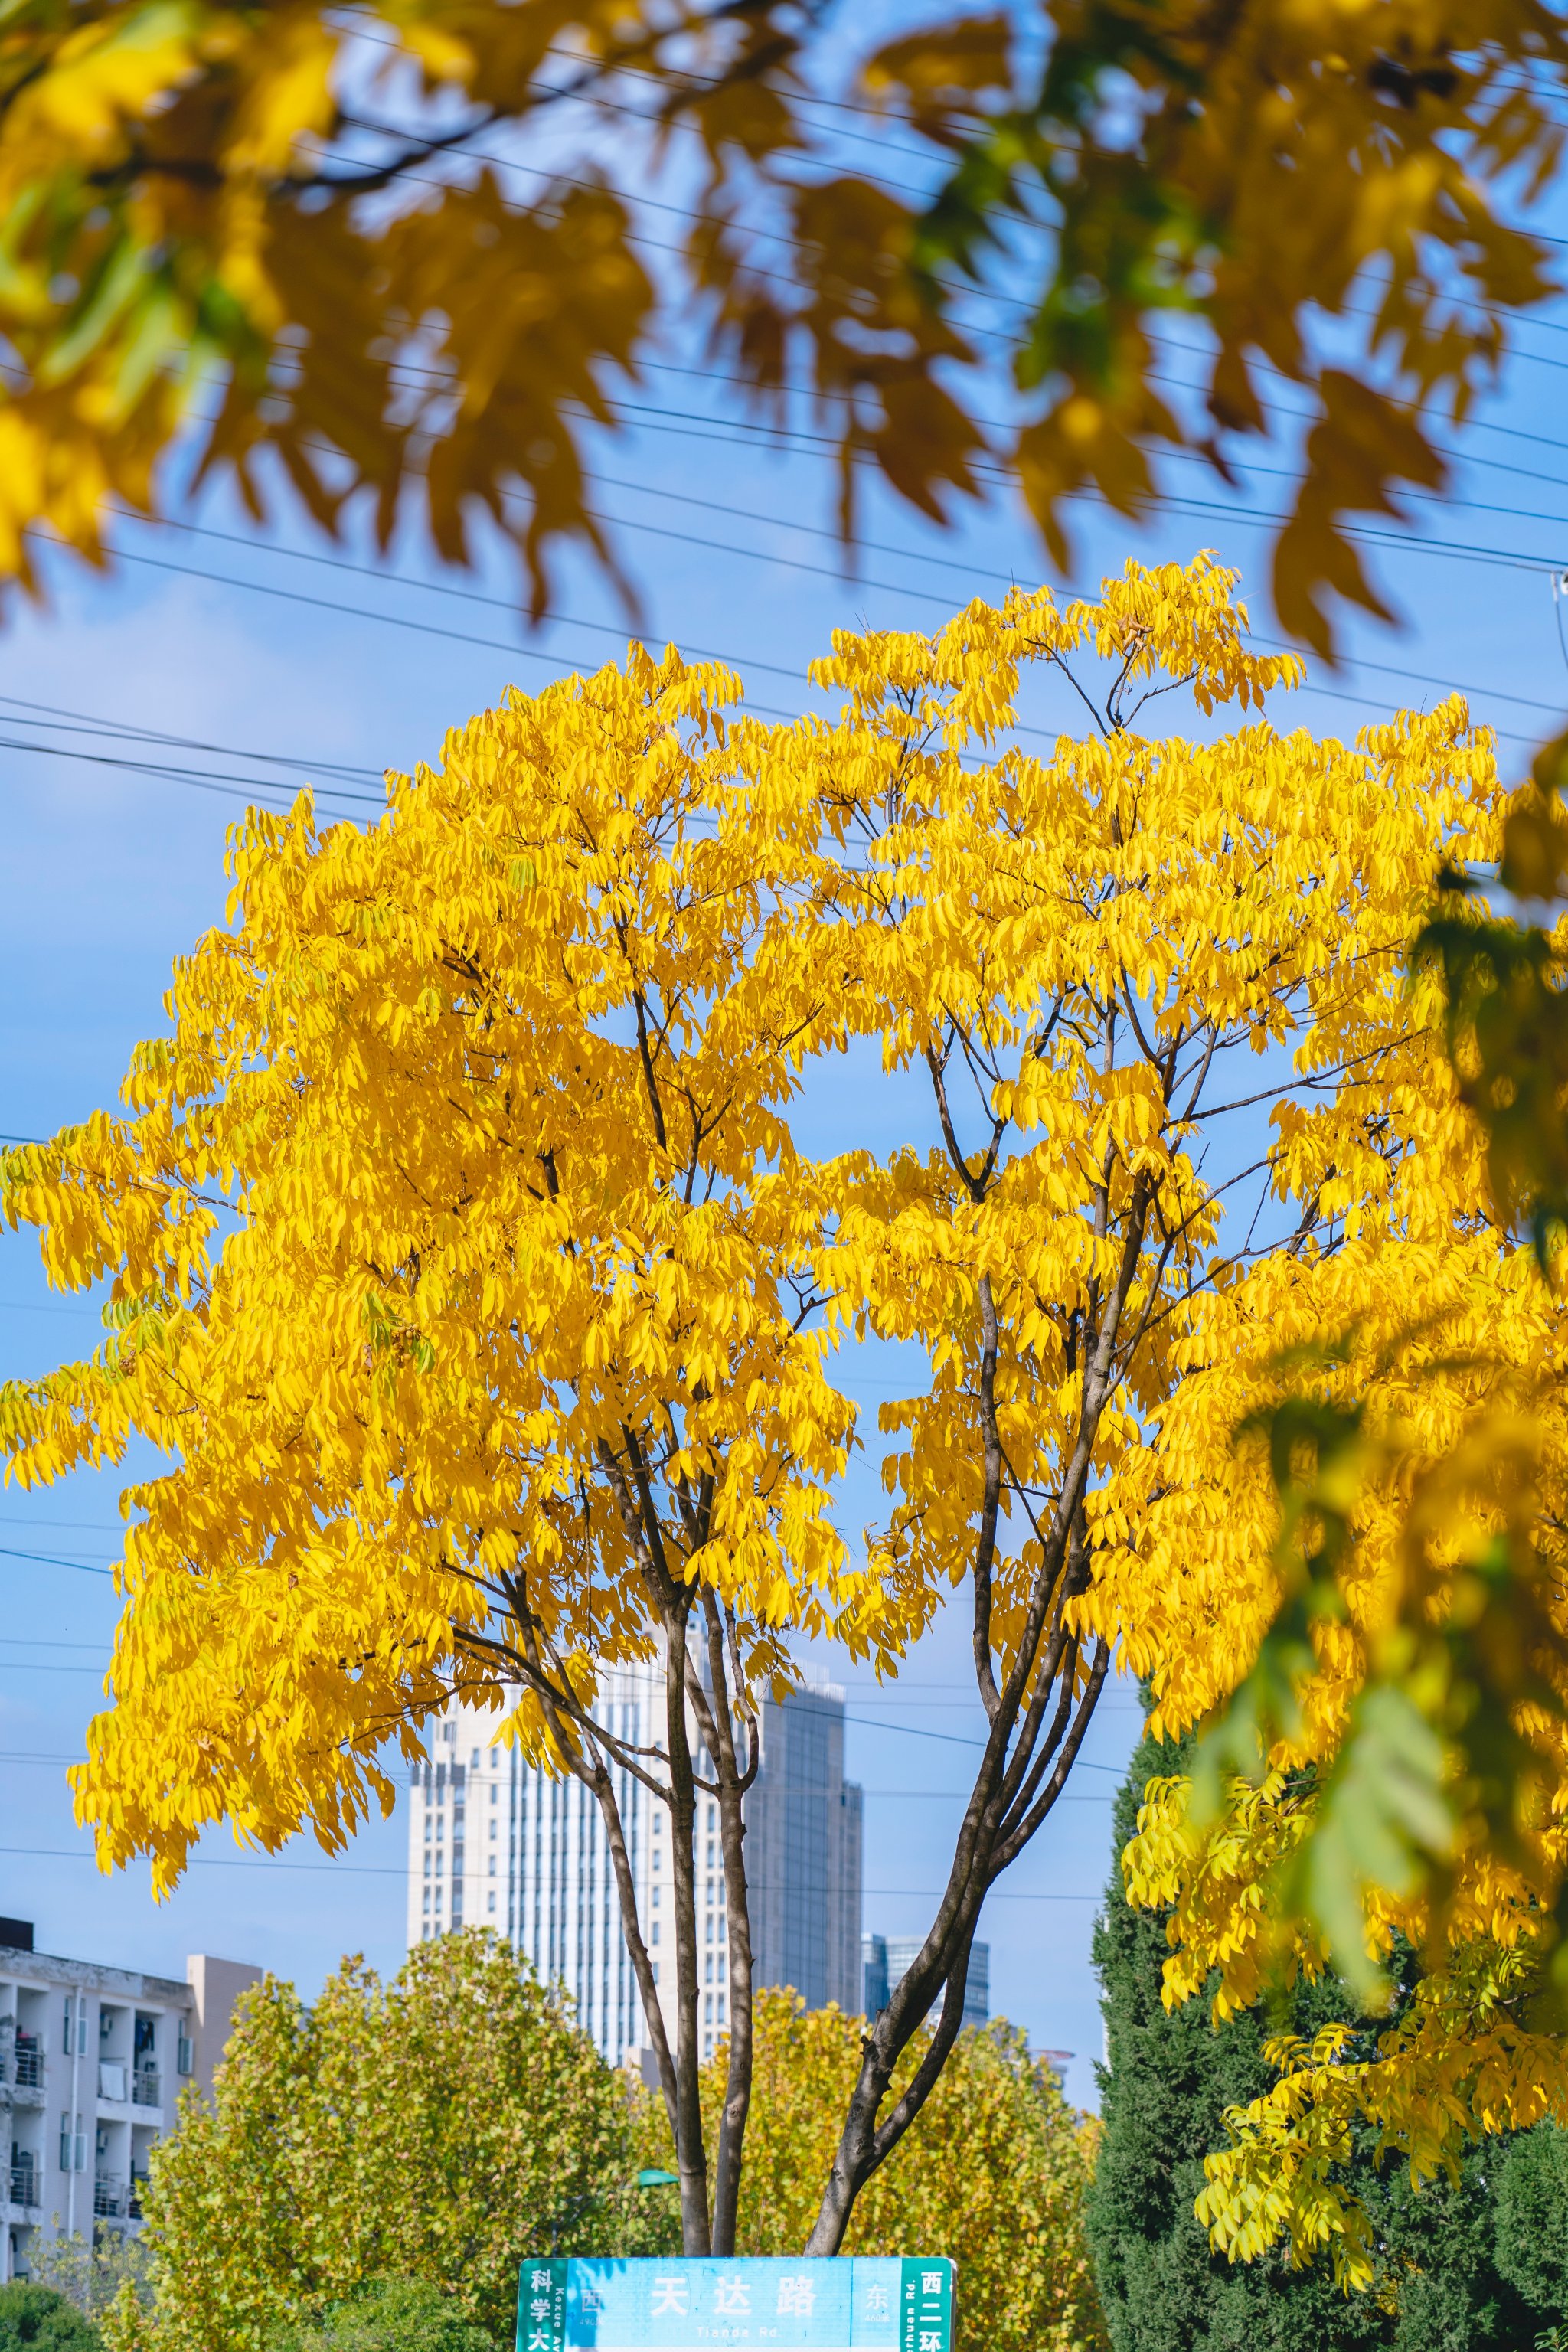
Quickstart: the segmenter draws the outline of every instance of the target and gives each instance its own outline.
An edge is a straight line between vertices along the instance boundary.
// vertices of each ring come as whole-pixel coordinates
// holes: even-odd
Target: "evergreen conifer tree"
[[[1309,2034],[1321,2023],[1352,2013],[1344,1988],[1331,1979],[1300,1988],[1278,2021],[1252,2011],[1215,2029],[1205,2000],[1167,2012],[1161,2000],[1162,1967],[1167,1949],[1163,1913],[1131,1910],[1123,1895],[1119,1855],[1132,1835],[1146,1780],[1184,1769],[1184,1748],[1144,1739],[1116,1800],[1111,1875],[1094,1944],[1106,2028],[1106,2058],[1100,2068],[1102,2139],[1089,2205],[1089,2236],[1114,2352],[1529,2352],[1544,2320],[1497,2269],[1492,2189],[1501,2153],[1482,2147],[1469,2156],[1458,2186],[1432,2183],[1417,2194],[1395,2163],[1378,2170],[1368,2149],[1353,2161],[1380,2249],[1377,2289],[1349,2297],[1337,2291],[1328,2263],[1295,2271],[1280,2252],[1236,2265],[1212,2253],[1193,2206],[1204,2181],[1203,2157],[1225,2143],[1224,2109],[1258,2095],[1273,2080],[1263,2046],[1277,2026]]]

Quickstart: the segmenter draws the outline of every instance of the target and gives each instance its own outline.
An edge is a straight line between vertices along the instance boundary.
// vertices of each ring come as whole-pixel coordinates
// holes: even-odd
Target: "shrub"
[[[312,2323],[285,2325],[268,2337],[268,2352],[497,2352],[495,2338],[462,2314],[451,2298],[426,2281],[382,2279],[331,2308]]]
[[[103,2352],[103,2340],[98,2330],[57,2291],[30,2283],[14,2282],[0,2288],[0,2352]]]

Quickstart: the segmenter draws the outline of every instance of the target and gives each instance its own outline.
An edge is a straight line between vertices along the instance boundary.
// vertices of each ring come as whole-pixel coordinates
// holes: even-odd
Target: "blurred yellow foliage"
[[[798,394],[837,454],[847,528],[861,461],[929,516],[1012,472],[1054,550],[1065,549],[1064,499],[1087,488],[1133,513],[1152,488],[1151,453],[1184,449],[1226,475],[1236,438],[1267,431],[1274,380],[1306,390],[1303,479],[1276,546],[1275,600],[1289,627],[1324,645],[1327,593],[1377,604],[1342,520],[1395,512],[1398,488],[1443,481],[1429,420],[1460,414],[1506,348],[1506,312],[1545,298],[1544,247],[1492,208],[1497,190],[1540,192],[1559,168],[1564,31],[1542,0],[1250,0],[1223,12],[1135,0],[1057,0],[1041,23],[966,16],[904,35],[857,61],[829,50],[812,13],[768,0],[739,9],[607,0],[388,0],[343,11],[309,0],[16,0],[0,35],[0,574],[34,580],[34,533],[60,536],[97,562],[115,508],[162,511],[159,459],[178,445],[204,477],[231,477],[258,515],[294,496],[328,530],[368,506],[383,548],[411,511],[446,558],[466,560],[482,516],[521,552],[536,613],[550,594],[550,551],[574,538],[615,563],[584,490],[583,437],[655,352],[697,342],[759,413],[777,416]],[[1173,376],[1158,321],[1173,315],[1203,330],[1176,339],[1190,373]],[[669,155],[677,159],[651,230],[637,206]]]

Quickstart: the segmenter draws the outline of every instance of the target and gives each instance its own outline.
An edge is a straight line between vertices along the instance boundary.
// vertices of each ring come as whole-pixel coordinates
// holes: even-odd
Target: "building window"
[[[660,1940],[660,1921],[655,1920],[651,1923],[650,1938],[651,1944],[657,1946]]]

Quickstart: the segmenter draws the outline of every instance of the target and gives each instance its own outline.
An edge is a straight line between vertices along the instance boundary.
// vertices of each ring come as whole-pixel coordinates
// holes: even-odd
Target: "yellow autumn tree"
[[[837,711],[771,726],[733,714],[738,682],[667,652],[510,700],[450,736],[439,769],[392,779],[378,824],[319,829],[310,797],[236,834],[230,916],[175,972],[168,1037],[138,1052],[121,1107],[0,1162],[0,1207],[37,1230],[53,1282],[110,1285],[99,1355],[5,1392],[0,1426],[13,1476],[33,1485],[151,1438],[170,1467],[127,1489],[123,1624],[77,1795],[109,1864],[148,1853],[167,1885],[197,1829],[221,1817],[266,1847],[306,1825],[336,1846],[452,1692],[495,1706],[499,1730],[593,1789],[614,1850],[630,1775],[669,1806],[679,1871],[678,2032],[667,2046],[627,1868],[622,1915],[661,2065],[690,2250],[733,2248],[752,2061],[743,1817],[759,1685],[785,1679],[790,1633],[829,1634],[889,1674],[947,1601],[967,1611],[987,1736],[925,1946],[866,2036],[807,2248],[836,2251],[859,2197],[932,2093],[957,2037],[979,1908],[1065,1789],[1114,1657],[1152,1682],[1173,1726],[1219,1707],[1254,1666],[1288,1577],[1267,1444],[1237,1433],[1289,1402],[1300,1374],[1279,1356],[1352,1334],[1370,1432],[1409,1409],[1405,1334],[1426,1329],[1428,1388],[1454,1432],[1476,1406],[1459,1341],[1482,1328],[1524,1360],[1556,1332],[1531,1261],[1486,1213],[1484,1155],[1446,1055],[1435,984],[1411,989],[1407,956],[1440,862],[1495,856],[1504,809],[1489,741],[1457,698],[1342,743],[1275,730],[1262,706],[1295,667],[1249,652],[1234,576],[1207,558],[1106,582],[1099,600],[1060,609],[1046,590],[969,607],[934,635],[841,635],[816,676]],[[735,2011],[711,2168],[698,2082],[693,1830],[699,1790],[721,1801]],[[852,1546],[834,1513],[848,1447],[874,1440],[833,1375],[859,1335],[900,1341],[926,1370],[879,1412],[888,1519]],[[891,1150],[856,1139],[814,1158],[791,1131],[793,1099],[861,1043],[898,1078],[906,1139]],[[596,1697],[606,1665],[664,1658],[666,1738],[634,1754]],[[1034,755],[1015,731],[1027,669],[1069,676],[1100,724]],[[1140,732],[1148,699],[1182,688],[1203,717],[1195,735]],[[1362,1626],[1331,1627],[1342,1697],[1368,1669]]]
[[[1096,2295],[1084,2221],[1084,2201],[1095,2164],[1095,2120],[1069,2107],[1052,2069],[1030,2054],[1024,2032],[1000,2019],[960,2037],[935,2089],[904,2143],[865,2187],[844,2242],[845,2253],[870,2255],[941,2246],[957,2263],[956,2340],[960,2352],[1104,2352],[1106,2335]],[[756,2000],[753,2099],[736,2251],[752,2256],[790,2255],[810,2230],[842,2110],[860,2063],[861,2021],[832,2007],[811,2011],[789,1989],[768,1989]],[[723,2094],[723,2067],[717,2061],[705,2070],[705,2103],[716,2116]],[[926,2036],[918,2032],[904,2054],[903,2073],[918,2063]],[[669,2153],[660,2136],[648,2142],[649,2158],[663,2165]]]
[[[1326,642],[1325,591],[1376,605],[1343,520],[1446,478],[1434,425],[1458,416],[1507,349],[1507,313],[1548,297],[1547,247],[1518,225],[1518,194],[1550,188],[1559,169],[1565,54],[1561,16],[1537,0],[1248,0],[1229,10],[1058,0],[1044,10],[946,15],[854,54],[813,8],[602,0],[375,0],[345,11],[313,0],[17,0],[0,52],[0,575],[33,581],[37,534],[101,559],[114,512],[165,513],[172,446],[263,510],[301,511],[332,532],[368,509],[382,549],[412,519],[446,559],[466,560],[482,518],[524,564],[536,613],[565,541],[615,561],[585,480],[584,426],[614,427],[647,362],[679,347],[771,417],[803,395],[837,453],[847,527],[862,465],[930,517],[1011,474],[1055,547],[1068,496],[1087,489],[1134,513],[1170,451],[1229,475],[1227,447],[1268,433],[1274,380],[1306,394],[1300,493],[1277,538],[1275,599],[1290,629]],[[1183,336],[1176,389],[1159,323],[1173,312],[1208,331]],[[998,370],[1024,394],[1015,424],[996,424]],[[669,163],[651,220],[639,207]]]
[[[1198,2210],[1234,2259],[1285,2240],[1298,2263],[1328,2252],[1342,2282],[1366,2284],[1377,2252],[1342,2168],[1352,2130],[1371,2125],[1419,2185],[1452,2165],[1460,2141],[1564,2116],[1563,2028],[1568,2024],[1568,1605],[1564,1599],[1564,1247],[1568,917],[1531,926],[1487,907],[1493,878],[1528,903],[1559,897],[1565,851],[1562,742],[1547,748],[1506,819],[1500,867],[1446,859],[1436,901],[1411,958],[1419,1002],[1447,1035],[1450,1096],[1466,1107],[1427,1180],[1450,1224],[1430,1232],[1447,1264],[1399,1313],[1347,1297],[1340,1330],[1305,1333],[1248,1434],[1268,1449],[1279,1516],[1274,1589],[1243,1653],[1251,1667],[1209,1719],[1197,1774],[1152,1786],[1124,1862],[1134,1899],[1173,1904],[1166,1999],[1190,1999],[1212,1977],[1218,2016],[1254,2000],[1267,1983],[1333,1962],[1373,2011],[1412,1945],[1422,1963],[1413,1998],[1383,2033],[1342,2026],[1273,2045],[1278,2084],[1231,2118],[1235,2145],[1211,2159]],[[1168,1723],[1194,1719],[1173,1683],[1158,1710]]]

